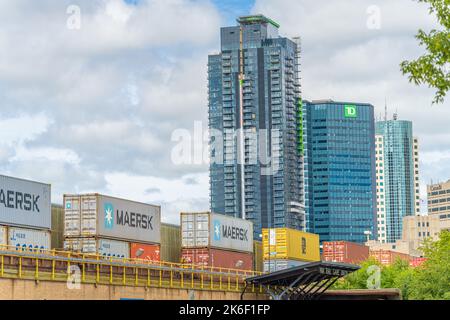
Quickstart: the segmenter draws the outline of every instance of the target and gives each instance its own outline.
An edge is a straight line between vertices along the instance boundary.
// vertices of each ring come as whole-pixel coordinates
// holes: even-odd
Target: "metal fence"
[[[211,267],[205,267],[188,264],[181,264],[158,261],[151,261],[136,259],[129,259],[107,258],[97,255],[50,250],[25,249],[0,245],[0,277],[7,278],[24,279],[41,281],[64,281],[70,283],[115,285],[200,290],[218,291],[241,292],[245,286],[245,279],[261,274],[261,272]],[[262,293],[262,287],[253,286],[252,288],[247,288],[247,292]]]

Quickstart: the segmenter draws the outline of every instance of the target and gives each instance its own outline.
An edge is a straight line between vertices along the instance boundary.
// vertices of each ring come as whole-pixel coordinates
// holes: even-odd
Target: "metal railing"
[[[218,291],[241,292],[245,286],[245,279],[262,274],[261,272],[223,268],[199,266],[198,265],[136,259],[116,258],[111,257],[107,258],[97,255],[54,250],[44,250],[32,248],[13,247],[0,244],[0,277],[41,281],[64,281],[70,283],[115,285],[183,289]],[[262,287],[248,287],[246,292],[263,293]]]

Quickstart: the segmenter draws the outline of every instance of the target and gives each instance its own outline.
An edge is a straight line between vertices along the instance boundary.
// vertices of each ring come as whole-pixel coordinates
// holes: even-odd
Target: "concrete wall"
[[[240,300],[240,293],[228,292],[195,291],[191,290],[152,288],[117,286],[82,284],[80,289],[68,289],[66,282],[61,282],[41,281],[37,283],[31,280],[5,279],[0,277],[0,300],[118,300],[122,298],[129,299],[162,300]],[[265,299],[265,295],[245,294],[244,299]]]

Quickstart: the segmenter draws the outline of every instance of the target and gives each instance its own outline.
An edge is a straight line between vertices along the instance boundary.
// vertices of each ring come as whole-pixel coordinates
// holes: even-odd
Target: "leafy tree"
[[[357,271],[350,274],[344,278],[337,281],[334,285],[332,289],[340,290],[359,289],[367,289],[368,279],[370,275],[368,271],[370,267],[375,265],[382,268],[381,264],[373,258],[369,258],[369,259],[361,263],[361,268]]]
[[[442,26],[442,30],[432,30],[428,33],[420,29],[416,37],[419,41],[420,45],[425,46],[427,53],[413,61],[405,61],[401,63],[401,69],[404,75],[408,75],[410,81],[417,85],[424,84],[428,84],[428,86],[437,90],[433,103],[442,103],[446,94],[450,89],[450,0],[417,0],[417,2],[429,3],[429,13],[433,14],[437,17],[438,23]]]
[[[450,230],[441,232],[439,240],[434,242],[429,240],[425,242],[422,249],[427,260],[417,271],[414,276],[411,285],[411,293],[410,298],[413,299],[427,300],[432,299],[441,299],[450,300]]]
[[[371,258],[361,264],[361,269],[351,274],[337,282],[332,289],[367,289],[368,280],[370,275],[369,269],[371,265],[376,265],[380,267],[381,271],[380,288],[397,288],[401,290],[403,299],[424,300],[450,300],[450,231],[442,231],[438,240],[434,242],[428,238],[421,249],[427,259],[421,266],[414,268],[409,266],[408,262],[399,259],[389,266],[381,266],[378,262]]]

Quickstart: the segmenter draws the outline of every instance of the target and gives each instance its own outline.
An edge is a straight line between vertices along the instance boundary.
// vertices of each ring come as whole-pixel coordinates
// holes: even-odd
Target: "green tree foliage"
[[[374,273],[369,270],[370,266],[374,266],[383,267],[375,259],[371,258],[361,263],[361,268],[357,271],[350,274],[343,279],[335,283],[332,289],[342,290],[351,289],[367,289],[368,280],[370,275]]]
[[[440,238],[437,242],[426,241],[422,249],[426,258],[428,259],[421,268],[417,269],[411,283],[411,294],[408,296],[412,299],[418,299],[422,300],[429,299],[443,299],[450,300],[450,231],[445,231],[440,234]]]
[[[427,3],[429,6],[429,13],[436,16],[439,24],[442,26],[442,30],[432,30],[428,33],[420,29],[416,36],[421,46],[425,46],[427,53],[413,61],[405,61],[401,63],[401,69],[404,75],[408,75],[410,81],[417,85],[424,84],[428,84],[428,86],[437,90],[433,103],[442,103],[446,94],[450,89],[450,0],[416,0],[419,2]]]
[[[371,283],[369,278],[374,275],[371,266],[378,266],[380,269],[380,288],[397,288],[401,290],[403,299],[424,300],[450,300],[450,231],[443,231],[440,235],[439,240],[434,242],[430,240],[425,241],[422,250],[427,260],[419,267],[414,268],[409,266],[408,262],[399,259],[389,266],[382,266],[376,261],[371,258],[361,264],[361,269],[349,275],[335,284],[332,289],[367,289]]]

